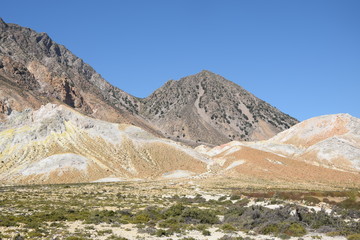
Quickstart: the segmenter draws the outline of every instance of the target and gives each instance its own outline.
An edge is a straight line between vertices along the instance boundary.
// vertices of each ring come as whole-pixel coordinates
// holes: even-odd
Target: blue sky
[[[0,15],[5,21],[29,27],[39,32],[46,32],[57,42],[64,45],[75,54],[83,59],[112,84],[137,97],[145,97],[171,79],[177,79],[206,69],[221,75],[234,82],[286,113],[301,120],[324,114],[347,113],[360,118],[360,0],[283,0],[217,0],[112,0],[103,1],[79,0],[75,1],[65,0],[59,1],[41,0],[27,1],[12,0],[1,2]]]

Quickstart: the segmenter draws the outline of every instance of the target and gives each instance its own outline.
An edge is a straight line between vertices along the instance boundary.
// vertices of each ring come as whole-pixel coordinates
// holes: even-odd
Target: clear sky
[[[190,0],[108,0],[104,1],[78,0],[32,0],[1,1],[0,15],[5,21],[29,27],[39,32],[46,32],[57,42],[64,45],[76,55],[83,59],[112,84],[137,97],[145,97],[164,84],[167,80],[180,78],[206,69],[221,75],[234,82],[286,113],[301,120],[324,114],[347,113],[360,118],[360,0],[352,0]]]

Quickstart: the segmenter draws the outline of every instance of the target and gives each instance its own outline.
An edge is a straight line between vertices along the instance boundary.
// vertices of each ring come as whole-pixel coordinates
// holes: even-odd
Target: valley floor
[[[360,239],[360,197],[358,189],[325,189],[318,191],[294,190],[256,186],[236,187],[236,181],[213,182],[187,179],[182,180],[76,184],[11,186],[0,187],[0,239],[61,239],[72,240],[93,239],[114,240],[137,239],[172,239],[185,240],[200,239],[204,240],[267,239]]]

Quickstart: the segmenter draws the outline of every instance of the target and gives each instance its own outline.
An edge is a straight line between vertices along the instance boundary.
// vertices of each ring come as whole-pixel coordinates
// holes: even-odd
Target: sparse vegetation
[[[222,196],[209,199],[199,194],[192,196],[179,193],[180,188],[160,184],[154,186],[150,183],[113,183],[111,184],[87,184],[4,187],[0,188],[0,206],[2,210],[0,214],[0,239],[46,239],[50,236],[61,236],[61,239],[107,239],[122,240],[126,239],[126,232],[135,231],[143,237],[152,236],[160,239],[165,237],[180,236],[190,239],[187,235],[190,231],[196,232],[201,236],[213,236],[216,230],[224,235],[221,239],[242,239],[238,232],[276,236],[280,238],[301,237],[314,230],[333,236],[345,236],[349,239],[359,239],[360,229],[360,223],[355,220],[360,218],[359,204],[358,199],[359,195],[357,191],[331,192],[248,191],[237,190],[225,191],[220,189]],[[321,203],[332,209],[331,213],[324,210],[316,211],[306,205],[313,206]],[[278,208],[267,208],[268,204],[279,204]],[[191,192],[191,189],[181,187],[181,191]],[[125,235],[118,235],[119,228]],[[168,196],[162,196],[165,192]]]

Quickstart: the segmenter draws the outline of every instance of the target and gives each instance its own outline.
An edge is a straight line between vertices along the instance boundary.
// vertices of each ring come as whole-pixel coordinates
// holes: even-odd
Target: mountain
[[[48,102],[57,103],[64,103],[85,114],[107,121],[132,124],[143,128],[151,132],[161,135],[149,122],[137,114],[139,106],[139,100],[106,82],[94,69],[73,54],[62,45],[56,43],[45,33],[38,33],[33,30],[13,24],[6,23],[0,18],[0,117],[8,114],[13,110],[21,111],[28,108],[35,109]]]
[[[0,18],[0,119],[14,110],[21,111],[28,108],[35,109],[49,102],[57,104],[63,103],[89,116],[112,122],[133,124],[153,133],[159,136],[163,136],[192,145],[203,143],[215,145],[227,142],[231,140],[253,140],[266,139],[295,124],[296,120],[257,98],[239,86],[219,76],[208,71],[203,71],[195,75],[189,76],[177,81],[170,81],[145,99],[139,99],[113,86],[104,80],[94,69],[73,54],[62,45],[56,43],[45,33],[38,33],[33,30],[13,24],[6,23]]]
[[[194,140],[198,143],[208,143],[216,145],[228,142],[232,140],[244,140],[249,141],[267,139],[297,123],[298,121],[268,104],[234,83],[209,71],[204,70],[200,73],[183,78],[177,81],[171,80],[148,97],[143,100],[143,104],[140,113],[161,129],[165,135],[174,136],[179,140],[186,142]]]
[[[91,118],[81,114],[69,107],[62,105],[48,104],[37,110],[26,110],[22,112],[12,112],[0,126],[0,183],[53,183],[76,182],[105,181],[116,181],[134,179],[163,179],[202,174],[208,171],[208,166],[212,161],[188,147],[178,144],[171,140],[159,138],[133,125],[111,123]]]
[[[229,180],[236,179],[258,185],[294,186],[317,183],[328,186],[357,186],[360,182],[360,119],[344,114],[323,116],[307,120],[301,123],[256,97],[241,87],[207,70],[175,81],[170,81],[146,98],[139,99],[109,84],[93,69],[63,46],[56,43],[45,33],[38,33],[28,28],[6,23],[0,18],[0,184],[56,183],[133,180],[137,179],[158,180],[185,177],[201,179]],[[193,149],[186,145],[206,144]],[[221,144],[213,149],[208,146]]]

